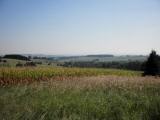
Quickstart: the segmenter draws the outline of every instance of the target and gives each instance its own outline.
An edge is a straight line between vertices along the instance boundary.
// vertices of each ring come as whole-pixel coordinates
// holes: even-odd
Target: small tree
[[[144,75],[150,75],[155,76],[156,75],[160,75],[160,61],[159,63],[160,58],[156,53],[156,51],[152,50],[152,51],[149,56],[147,61],[146,62],[144,70]]]

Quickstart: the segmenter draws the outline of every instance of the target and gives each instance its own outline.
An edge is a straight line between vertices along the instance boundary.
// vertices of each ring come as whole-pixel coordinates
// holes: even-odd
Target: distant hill
[[[95,55],[88,55],[85,57],[114,57],[114,55],[108,54],[99,54]]]
[[[30,61],[30,59],[28,57],[16,54],[8,54],[10,55],[6,55],[2,58],[12,59],[23,60]]]

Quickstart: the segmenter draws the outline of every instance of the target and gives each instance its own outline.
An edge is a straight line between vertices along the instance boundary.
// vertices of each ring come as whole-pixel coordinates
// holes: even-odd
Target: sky
[[[75,55],[98,54],[105,54],[126,55],[124,54],[139,55],[137,54],[144,55],[149,54],[151,50],[155,50],[160,54],[160,0],[0,0],[0,54],[39,54],[62,55]]]

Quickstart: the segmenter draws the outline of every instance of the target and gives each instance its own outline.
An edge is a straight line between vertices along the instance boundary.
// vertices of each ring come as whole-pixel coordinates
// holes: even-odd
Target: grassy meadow
[[[10,67],[0,67],[0,86],[0,118],[4,120],[71,120],[160,120],[160,78],[150,77],[141,77],[141,72],[129,71],[125,70],[107,69],[85,68],[80,68],[36,67],[24,67],[20,68]]]

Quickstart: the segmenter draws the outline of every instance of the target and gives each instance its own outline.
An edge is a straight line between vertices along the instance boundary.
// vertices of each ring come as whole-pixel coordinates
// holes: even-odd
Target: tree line
[[[121,62],[121,61],[119,62],[115,61],[117,62],[112,61],[114,62],[103,62],[87,61],[80,61],[76,62],[72,61],[73,62],[65,62],[62,64],[61,65],[61,66],[68,67],[77,67],[86,68],[84,67],[93,68],[111,68],[122,69],[135,70],[139,71],[144,70],[144,62],[139,61],[135,61]]]

